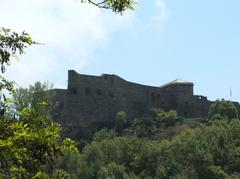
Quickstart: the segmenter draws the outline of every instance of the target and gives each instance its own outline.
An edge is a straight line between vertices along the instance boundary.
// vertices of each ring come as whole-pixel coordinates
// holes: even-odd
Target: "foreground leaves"
[[[5,71],[5,65],[9,63],[12,56],[20,55],[24,53],[25,48],[29,45],[37,44],[37,42],[33,41],[30,35],[24,31],[20,34],[10,30],[11,29],[3,28],[4,27],[0,28],[0,56],[1,70],[3,74]]]

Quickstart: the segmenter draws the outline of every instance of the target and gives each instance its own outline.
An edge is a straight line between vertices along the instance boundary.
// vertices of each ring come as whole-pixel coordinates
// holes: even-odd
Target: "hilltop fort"
[[[65,125],[75,126],[86,125],[92,122],[113,120],[115,117],[117,112],[124,111],[127,113],[128,118],[136,117],[146,112],[152,108],[161,108],[168,111],[172,109],[177,111],[178,115],[184,117],[196,117],[207,118],[209,106],[212,102],[207,99],[207,97],[199,95],[194,95],[193,87],[194,83],[181,80],[175,80],[159,87],[148,86],[127,81],[116,75],[103,74],[100,76],[94,76],[79,74],[73,70],[68,70],[68,85],[67,89],[55,89],[55,95],[54,99],[55,103],[55,117],[60,118],[61,123]],[[239,104],[237,103],[237,108],[239,108]]]

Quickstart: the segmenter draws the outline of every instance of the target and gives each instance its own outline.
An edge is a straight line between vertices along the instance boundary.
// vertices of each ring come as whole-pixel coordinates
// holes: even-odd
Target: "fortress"
[[[125,111],[129,119],[140,115],[152,108],[161,108],[168,111],[172,109],[177,111],[178,115],[184,117],[196,117],[207,118],[209,106],[212,102],[207,99],[207,97],[199,95],[194,95],[193,88],[193,83],[181,80],[176,80],[159,87],[148,86],[126,81],[118,76],[105,74],[98,76],[94,76],[79,74],[73,70],[68,70],[68,85],[67,89],[55,89],[54,103],[55,103],[54,113],[56,118],[58,118],[63,125],[74,126],[78,126],[87,125],[93,122],[106,121],[113,120],[115,117],[117,112],[121,111]]]

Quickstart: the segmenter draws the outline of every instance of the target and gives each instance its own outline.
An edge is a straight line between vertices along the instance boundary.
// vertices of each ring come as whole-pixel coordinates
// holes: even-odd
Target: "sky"
[[[122,15],[117,15],[107,10],[102,10],[92,5],[81,3],[77,0],[0,0],[0,18],[1,26],[13,29],[18,32],[25,31],[31,34],[34,40],[40,42],[42,45],[35,45],[26,49],[26,53],[17,59],[13,59],[5,74],[7,78],[15,81],[20,86],[25,87],[37,81],[49,81],[57,88],[67,88],[67,70],[72,69],[79,73],[93,75],[101,75],[102,73],[115,74],[129,81],[148,85],[159,86],[176,79],[181,79],[194,82],[194,94],[207,96],[211,101],[221,98],[230,99],[230,88],[232,92],[232,100],[240,102],[240,82],[239,78],[240,70],[240,0],[234,0],[177,0],[138,0],[133,11],[129,11]]]

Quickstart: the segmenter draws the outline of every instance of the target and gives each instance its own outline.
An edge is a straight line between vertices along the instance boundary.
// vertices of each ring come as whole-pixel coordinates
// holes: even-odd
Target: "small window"
[[[86,95],[91,95],[91,88],[86,88],[85,91]]]
[[[102,95],[102,93],[101,89],[97,89],[96,91],[97,95]]]
[[[155,93],[153,91],[151,94],[151,101],[152,105],[155,105]]]
[[[108,94],[110,97],[114,97],[114,96],[113,92],[109,91]]]
[[[71,87],[69,90],[71,94],[77,94],[77,88]]]

